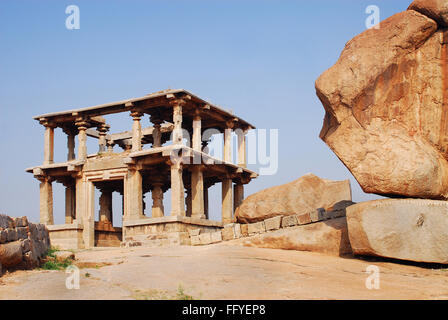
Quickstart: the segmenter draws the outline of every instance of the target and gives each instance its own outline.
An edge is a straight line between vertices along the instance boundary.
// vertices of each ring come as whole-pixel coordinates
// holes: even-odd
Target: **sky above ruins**
[[[381,20],[406,9],[411,0],[228,1],[207,0],[197,1],[14,1],[0,1],[0,99],[1,103],[0,132],[1,165],[0,170],[0,212],[13,216],[27,215],[33,222],[39,219],[39,183],[24,169],[43,163],[43,128],[32,117],[39,114],[89,106],[134,97],[169,88],[183,88],[234,113],[261,129],[279,129],[278,169],[276,174],[261,176],[246,187],[246,196],[265,188],[289,182],[311,172],[323,178],[336,180],[351,179],[354,201],[373,199],[377,196],[364,194],[351,174],[319,137],[325,112],[315,93],[314,82],[320,74],[335,63],[346,42],[366,29],[366,8],[371,4],[379,7]],[[80,29],[71,31],[66,28],[66,7],[77,4],[80,11]],[[64,218],[63,186],[54,186],[55,222],[62,223]],[[66,141],[61,129],[55,131],[55,161],[64,161],[66,156]],[[220,220],[220,185],[211,188],[211,219]],[[131,129],[132,120],[128,114],[121,114],[121,119],[110,117],[113,132]],[[95,142],[89,142],[89,154],[96,151]],[[141,125],[150,125],[147,116]],[[254,164],[251,168],[258,172],[259,167]]]

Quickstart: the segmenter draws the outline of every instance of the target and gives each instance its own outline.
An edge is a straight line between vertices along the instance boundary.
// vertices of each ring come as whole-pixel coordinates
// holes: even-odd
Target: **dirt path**
[[[139,247],[129,249],[121,248],[84,250],[77,253],[77,262],[80,266],[80,290],[68,290],[65,285],[67,274],[63,271],[17,271],[0,278],[0,299],[177,299],[181,286],[185,294],[197,299],[448,299],[448,269],[440,269],[436,270],[387,262],[372,262],[348,258],[341,258],[306,252],[254,248],[235,246],[226,244],[198,247],[147,248]],[[365,271],[367,266],[374,264],[380,268],[380,290],[368,290],[364,284],[368,275]]]

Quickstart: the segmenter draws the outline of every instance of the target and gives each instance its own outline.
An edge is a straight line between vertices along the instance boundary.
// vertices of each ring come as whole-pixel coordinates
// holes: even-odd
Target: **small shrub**
[[[65,259],[62,261],[58,261],[56,258],[55,252],[59,251],[59,248],[55,247],[52,246],[47,252],[44,259],[45,262],[42,264],[41,269],[48,270],[63,270],[65,269],[73,263],[73,260],[69,258]]]
[[[183,287],[180,285],[179,285],[177,294],[176,296],[177,300],[194,300],[194,298],[190,295],[185,294]]]

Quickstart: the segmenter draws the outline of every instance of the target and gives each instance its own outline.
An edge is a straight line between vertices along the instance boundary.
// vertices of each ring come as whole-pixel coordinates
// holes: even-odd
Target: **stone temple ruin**
[[[43,164],[27,169],[40,183],[40,221],[49,228],[51,243],[62,248],[90,248],[96,246],[116,246],[127,241],[151,241],[164,239],[170,244],[186,244],[189,240],[188,231],[194,229],[205,231],[220,230],[224,225],[233,221],[233,214],[244,198],[244,186],[258,175],[246,168],[246,144],[245,133],[255,127],[242,119],[184,90],[165,90],[138,98],[79,109],[41,115],[33,118],[45,127]],[[52,182],[62,183],[65,188],[65,224],[54,226]],[[222,184],[222,222],[209,220],[208,188],[218,182]],[[131,131],[119,133],[109,133],[110,127],[103,116],[116,113],[130,113],[133,122]],[[68,156],[66,162],[54,163],[54,128],[61,128],[67,135]],[[204,131],[211,128],[216,129],[215,133],[222,133],[224,138],[223,160],[218,159],[209,154],[207,146],[210,136],[206,137]],[[112,219],[112,192],[119,192],[122,197],[122,228],[114,227]],[[144,215],[144,195],[151,191],[153,203],[150,218]],[[232,151],[231,142],[233,131],[238,137],[238,157],[237,164],[232,163]],[[99,148],[97,154],[87,154],[87,137],[98,139]],[[165,192],[171,188],[171,211],[168,216],[164,211],[163,198]],[[101,191],[99,217],[95,217],[95,187]],[[145,115],[149,115],[152,126],[142,128],[141,120]],[[191,137],[191,145],[183,143],[186,136]],[[114,153],[114,145],[118,145],[123,151]],[[77,136],[77,151],[75,155],[75,136]],[[142,147],[151,143],[150,149]]]

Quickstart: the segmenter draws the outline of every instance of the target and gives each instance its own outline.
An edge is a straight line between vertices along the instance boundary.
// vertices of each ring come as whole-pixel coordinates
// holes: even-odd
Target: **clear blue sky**
[[[162,1],[9,1],[1,0],[0,5],[0,133],[1,166],[0,171],[0,212],[13,216],[27,215],[32,221],[39,221],[39,196],[38,181],[24,169],[41,163],[43,158],[43,128],[31,116],[43,113],[93,105],[133,97],[168,88],[183,88],[228,109],[260,128],[279,128],[279,169],[276,175],[259,177],[246,188],[246,195],[270,186],[287,183],[309,172],[330,179],[351,179],[354,201],[372,199],[376,197],[364,194],[350,173],[318,136],[325,112],[315,94],[314,82],[321,73],[335,63],[346,42],[365,29],[366,6],[377,5],[381,10],[382,20],[407,8],[411,0],[233,1],[229,0],[177,1],[166,0]],[[67,30],[65,8],[72,3],[80,7],[80,30]],[[66,154],[65,139],[60,130],[56,130],[55,161],[63,161]],[[55,217],[57,224],[63,221],[63,190],[55,188]],[[112,128],[119,131],[131,126],[130,117],[125,117],[120,128]],[[219,199],[220,187],[214,191],[214,198]]]

